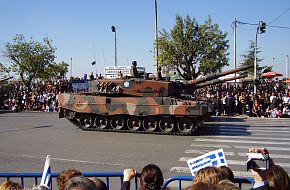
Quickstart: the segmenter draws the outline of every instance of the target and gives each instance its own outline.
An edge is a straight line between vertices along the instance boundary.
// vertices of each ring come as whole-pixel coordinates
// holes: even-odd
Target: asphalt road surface
[[[42,172],[43,167],[46,155],[51,155],[51,166],[53,172],[59,172],[68,168],[75,168],[81,171],[92,172],[120,172],[127,168],[134,168],[140,172],[143,167],[150,163],[155,163],[162,169],[165,178],[175,175],[190,175],[186,162],[188,159],[196,157],[213,150],[223,148],[225,153],[228,165],[234,170],[236,176],[251,176],[245,169],[246,154],[249,147],[268,147],[272,156],[278,164],[282,165],[290,173],[290,119],[248,118],[243,117],[235,118],[213,118],[202,126],[195,136],[174,136],[141,134],[119,133],[87,131],[83,131],[73,126],[70,122],[65,119],[59,119],[57,113],[24,112],[22,113],[0,113],[0,172]]]

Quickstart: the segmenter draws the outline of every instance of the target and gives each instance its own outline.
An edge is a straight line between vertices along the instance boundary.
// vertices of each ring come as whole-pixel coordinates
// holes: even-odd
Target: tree
[[[204,24],[199,25],[194,17],[192,20],[188,15],[183,21],[182,17],[177,15],[176,18],[176,23],[172,30],[168,32],[164,29],[160,32],[160,36],[157,41],[159,54],[157,58],[161,67],[169,69],[175,69],[184,79],[195,79],[200,73],[207,74],[213,72],[220,72],[223,66],[228,65],[227,50],[229,46],[227,45],[228,41],[226,39],[227,33],[222,32],[217,24],[213,24],[210,16]]]
[[[242,57],[241,66],[246,66],[251,65],[254,66],[249,69],[248,70],[249,72],[254,73],[254,68],[255,52],[255,42],[251,40],[250,41],[249,50],[247,51],[242,55],[240,56]],[[261,67],[260,68],[259,64],[263,59],[258,58],[258,54],[261,52],[259,47],[257,47],[257,52],[256,50],[257,58],[257,62],[256,60],[257,66],[257,74],[261,73],[262,70],[266,68],[265,66]],[[269,70],[272,70],[272,68],[269,68]]]
[[[10,71],[11,70],[4,65],[5,64],[0,63],[0,77],[1,75],[0,80],[2,76],[6,77],[6,73],[7,75]]]
[[[4,48],[3,52],[3,56],[11,60],[12,64],[11,68],[14,68],[14,71],[19,74],[21,79],[28,88],[34,79],[44,79],[42,80],[50,79],[57,76],[64,75],[68,70],[68,65],[63,62],[59,64],[54,63],[54,59],[56,58],[55,53],[56,49],[51,43],[52,41],[46,37],[47,38],[43,38],[43,42],[39,42],[35,41],[31,38],[27,41],[22,34],[17,34],[14,38],[12,43],[7,42]]]

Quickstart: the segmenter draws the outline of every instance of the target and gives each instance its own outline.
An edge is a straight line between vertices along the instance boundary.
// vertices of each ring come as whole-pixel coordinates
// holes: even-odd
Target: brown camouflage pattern
[[[162,115],[192,116],[198,116],[207,114],[207,107],[199,105],[196,101],[186,100],[179,100],[174,98],[164,97],[165,98],[157,97],[147,97],[143,98],[129,97],[111,97],[97,96],[78,94],[74,94],[64,93],[58,95],[58,101],[59,107],[65,109],[72,110],[78,113],[91,113],[105,115],[116,115],[125,114],[139,116]]]

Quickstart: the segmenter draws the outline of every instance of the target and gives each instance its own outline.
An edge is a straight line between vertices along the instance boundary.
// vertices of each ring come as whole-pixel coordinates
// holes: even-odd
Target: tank
[[[222,80],[217,78],[230,74],[249,69],[249,66],[229,70],[221,73],[210,74],[198,79],[186,81],[186,80],[177,82],[160,80],[154,80],[139,78],[103,79],[99,79],[88,81],[89,88],[88,92],[76,93],[63,93],[58,95],[59,118],[66,118],[78,127],[84,130],[107,131],[121,132],[144,133],[179,135],[189,135],[193,133],[207,117],[209,117],[212,110],[211,105],[208,101],[197,101],[193,95],[196,89],[203,87],[224,82],[228,80],[233,80],[247,76],[245,75]]]

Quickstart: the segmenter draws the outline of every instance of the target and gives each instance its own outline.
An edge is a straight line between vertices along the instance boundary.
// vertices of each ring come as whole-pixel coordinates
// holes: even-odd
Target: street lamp
[[[275,57],[272,58],[272,62],[273,68],[271,69],[274,69],[274,63]]]
[[[115,34],[115,66],[117,66],[117,53],[116,40],[116,27],[115,26],[111,26],[112,33],[113,31]]]

